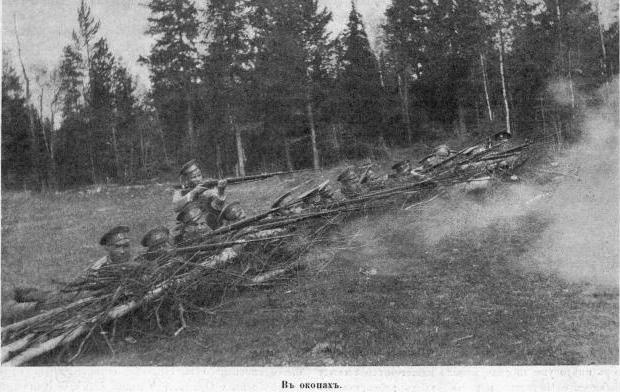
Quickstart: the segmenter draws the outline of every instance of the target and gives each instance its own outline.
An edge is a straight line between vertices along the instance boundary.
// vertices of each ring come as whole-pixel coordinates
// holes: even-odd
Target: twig
[[[468,335],[457,339],[455,339],[451,342],[454,344],[457,344],[462,341],[465,340],[470,339],[474,337],[474,335]]]
[[[103,330],[102,326],[100,324],[99,327],[101,331],[100,333],[103,337],[106,343],[112,354],[112,358],[113,357],[115,356],[115,352],[107,336],[108,332]]]
[[[85,344],[85,343],[90,337],[95,329],[96,329],[97,325],[94,325],[90,330],[86,336],[81,342],[77,351],[68,361],[70,363],[74,361],[81,353]]]
[[[182,325],[174,334],[174,336],[178,336],[187,326],[184,316],[185,309],[184,309],[183,305],[179,303],[178,309],[179,311],[179,315]]]

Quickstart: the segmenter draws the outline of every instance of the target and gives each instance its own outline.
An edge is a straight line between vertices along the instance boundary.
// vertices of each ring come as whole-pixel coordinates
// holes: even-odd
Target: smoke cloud
[[[361,219],[343,229],[340,256],[359,264],[360,268],[380,274],[396,274],[410,271],[421,258],[420,252],[428,251],[449,237],[466,235],[470,231],[486,228],[499,222],[502,229],[518,235],[524,221],[517,218],[534,214],[547,224],[540,236],[528,244],[529,250],[520,256],[518,268],[556,275],[568,281],[589,284],[606,289],[618,290],[619,235],[618,230],[618,159],[617,82],[613,82],[601,94],[605,105],[588,110],[579,126],[583,133],[582,141],[556,156],[552,166],[547,161],[540,168],[556,178],[544,186],[528,180],[501,187],[490,196],[481,201],[453,192],[451,197],[437,199],[417,210],[402,211],[396,215]],[[560,103],[567,103],[569,89],[556,82],[549,89],[556,92]],[[421,261],[418,267],[423,268]]]
[[[583,134],[582,142],[571,148],[558,159],[558,167],[576,174],[565,178],[559,185],[545,205],[554,222],[543,234],[532,250],[525,258],[526,263],[533,267],[556,273],[565,278],[574,281],[585,282],[618,289],[618,259],[619,255],[618,208],[618,113],[617,109],[618,83],[617,79],[600,90],[598,99],[605,103],[600,106],[586,111],[581,127]]]

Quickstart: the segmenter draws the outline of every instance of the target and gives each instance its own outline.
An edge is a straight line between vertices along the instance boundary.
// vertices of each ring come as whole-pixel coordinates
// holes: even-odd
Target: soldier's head
[[[337,178],[337,182],[338,181],[342,183],[358,183],[359,181],[359,177],[355,171],[351,167],[347,167]]]
[[[192,159],[183,165],[180,170],[180,175],[184,185],[195,186],[203,182],[203,176],[201,171],[196,160]]]
[[[271,206],[271,209],[275,209],[290,203],[293,201],[293,197],[291,195],[293,191],[288,191],[277,199]],[[285,215],[289,215],[295,213],[301,212],[301,209],[299,205],[294,206],[286,208],[282,208],[274,214],[280,216]]]
[[[244,219],[246,216],[245,212],[240,205],[240,203],[235,201],[231,203],[224,207],[218,216],[217,220],[218,226],[222,226],[223,220],[230,222],[235,222]]]
[[[100,240],[100,245],[104,246],[108,252],[111,263],[121,263],[128,262],[131,256],[130,247],[130,240],[127,234],[130,230],[127,226],[116,226],[102,236]]]
[[[198,202],[190,202],[185,205],[181,211],[177,216],[177,220],[181,225],[184,231],[195,231],[204,228],[204,223],[203,212]]]
[[[319,194],[320,198],[326,200],[330,200],[334,198],[334,191],[330,184],[326,183],[324,186],[319,188]]]
[[[365,172],[361,179],[360,183],[364,184],[367,183],[372,183],[376,182],[380,180],[379,176],[371,169],[373,168],[368,168]]]
[[[512,134],[507,132],[508,131],[501,131],[493,135],[493,140],[496,142],[502,143],[507,141],[512,138]]]
[[[443,144],[441,145],[440,145],[436,148],[435,153],[436,156],[444,158],[444,157],[448,157],[450,153],[449,147],[447,145]]]
[[[144,236],[141,241],[141,245],[147,248],[147,252],[151,255],[148,256],[159,256],[164,253],[170,250],[171,246],[170,241],[170,233],[168,229],[163,226],[159,226],[147,232]]]
[[[392,166],[392,170],[394,170],[397,175],[401,175],[408,174],[411,169],[411,165],[409,160],[404,160],[396,163]]]

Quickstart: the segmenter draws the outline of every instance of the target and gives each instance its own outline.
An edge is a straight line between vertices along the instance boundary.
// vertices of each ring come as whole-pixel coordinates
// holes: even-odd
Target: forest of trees
[[[453,137],[463,139],[504,129],[523,137],[542,132],[560,133],[564,138],[574,137],[572,117],[578,108],[588,104],[582,97],[618,73],[618,21],[603,26],[596,3],[586,0],[392,0],[388,5],[377,46],[371,47],[363,20],[353,1],[344,33],[334,37],[326,29],[333,15],[315,0],[149,0],[149,34],[155,40],[151,50],[139,59],[150,70],[151,84],[148,94],[137,96],[135,80],[99,31],[100,21],[82,0],[71,41],[63,48],[57,68],[27,72],[23,62],[12,65],[5,54],[2,66],[2,186],[46,190],[104,182],[127,183],[174,171],[189,158],[198,158],[208,174],[215,177],[285,169],[316,168],[359,157],[377,156],[388,146],[403,146]],[[551,83],[565,89],[566,102],[553,101],[548,88]],[[43,90],[53,91],[48,114],[44,117]]]

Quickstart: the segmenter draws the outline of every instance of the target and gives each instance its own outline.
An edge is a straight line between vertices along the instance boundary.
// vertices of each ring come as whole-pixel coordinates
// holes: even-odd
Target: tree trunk
[[[157,113],[156,111],[155,116],[157,124],[156,127],[156,131],[159,136],[161,140],[162,146],[162,150],[163,152],[166,165],[170,165],[171,163],[170,158],[167,152],[166,146],[166,142],[159,115],[158,111]],[[142,150],[144,154],[145,159],[144,160],[144,165],[146,165],[146,154],[144,150],[144,143],[143,136],[141,136]]]
[[[216,160],[216,169],[218,174],[218,178],[223,178],[222,158],[221,149],[221,143],[217,140],[215,144]]]
[[[292,171],[293,167],[292,160],[290,152],[290,143],[289,139],[285,137],[284,140],[284,146],[286,162],[287,166],[287,170]]]
[[[504,53],[504,39],[502,30],[503,22],[502,16],[500,16],[500,26],[499,30],[500,46],[499,54],[500,66],[500,71],[502,86],[502,91],[504,103],[505,112],[505,116],[506,132],[511,134],[510,119],[510,113],[507,94],[506,84],[505,80],[504,63],[503,59]]]
[[[546,135],[546,121],[544,109],[543,97],[541,97],[539,98],[540,106],[541,117],[543,128],[543,135]]]
[[[481,126],[480,119],[480,111],[478,98],[476,97],[475,101],[474,99],[475,107],[475,111],[476,117],[475,115],[476,122],[476,126],[479,130]]]
[[[129,164],[129,169],[127,174],[127,169],[125,175],[125,180],[135,179],[136,177],[135,173],[136,169],[135,148],[134,144],[132,142],[132,145],[130,149]]]
[[[571,97],[571,107],[574,111],[575,107],[575,98],[574,85],[572,77],[572,72],[571,51],[569,46],[567,50],[568,70],[569,86]],[[572,113],[571,116],[572,118]]]
[[[96,171],[95,166],[94,159],[94,155],[92,145],[92,133],[90,124],[87,124],[88,133],[87,148],[89,158],[91,179],[92,183],[95,184],[97,183]]]
[[[186,97],[187,101],[187,130],[188,134],[189,152],[191,158],[195,158],[196,147],[195,142],[195,133],[193,119],[193,109],[191,99],[191,95],[189,92]]]
[[[411,145],[412,143],[412,134],[410,116],[409,112],[408,89],[408,84],[401,73],[398,73],[397,77],[398,79],[398,83],[399,95],[401,99],[401,111],[406,130],[406,136],[408,144]]]
[[[309,94],[307,94],[306,99],[306,111],[310,128],[312,149],[313,155],[313,166],[314,170],[320,170],[319,161],[319,155],[316,140],[316,132],[313,114],[312,107],[312,103],[311,103]]]
[[[604,40],[603,29],[603,27],[600,21],[600,12],[598,2],[597,0],[595,3],[596,6],[597,22],[599,32],[599,36],[601,44],[602,52],[602,72],[604,76],[608,76],[607,67],[607,63],[606,48]]]
[[[484,62],[484,57],[482,53],[480,53],[480,58],[483,78],[483,82],[486,102],[487,106],[489,121],[493,122],[493,113],[491,107],[488,89],[488,82],[485,63]]]
[[[238,163],[237,162],[238,167],[239,175],[244,176],[246,175],[245,170],[245,156],[242,142],[241,131],[234,121],[230,104],[228,104],[227,107],[228,115],[227,115],[229,123],[230,128],[234,131],[236,144]]]
[[[116,131],[116,127],[115,120],[112,120],[111,132],[112,134],[112,143],[115,165],[115,177],[118,179],[122,171],[121,169],[119,155],[117,138]]]
[[[466,121],[465,117],[466,113],[461,97],[457,99],[458,120],[457,135],[457,137],[463,137],[467,132]]]
[[[143,130],[140,126],[139,131],[139,143],[140,147],[139,154],[139,158],[138,160],[143,170],[145,170],[146,166],[145,157],[144,131]],[[166,143],[162,143],[163,145]]]
[[[54,190],[58,189],[58,171],[57,164],[55,160],[55,124],[55,115],[53,110],[50,106],[50,130],[49,147],[50,169],[50,177],[51,185]]]
[[[331,134],[332,138],[332,143],[334,147],[334,149],[337,155],[340,156],[341,150],[341,148],[339,138],[339,134],[338,129],[340,129],[340,125],[334,124],[331,125],[332,130]]]

